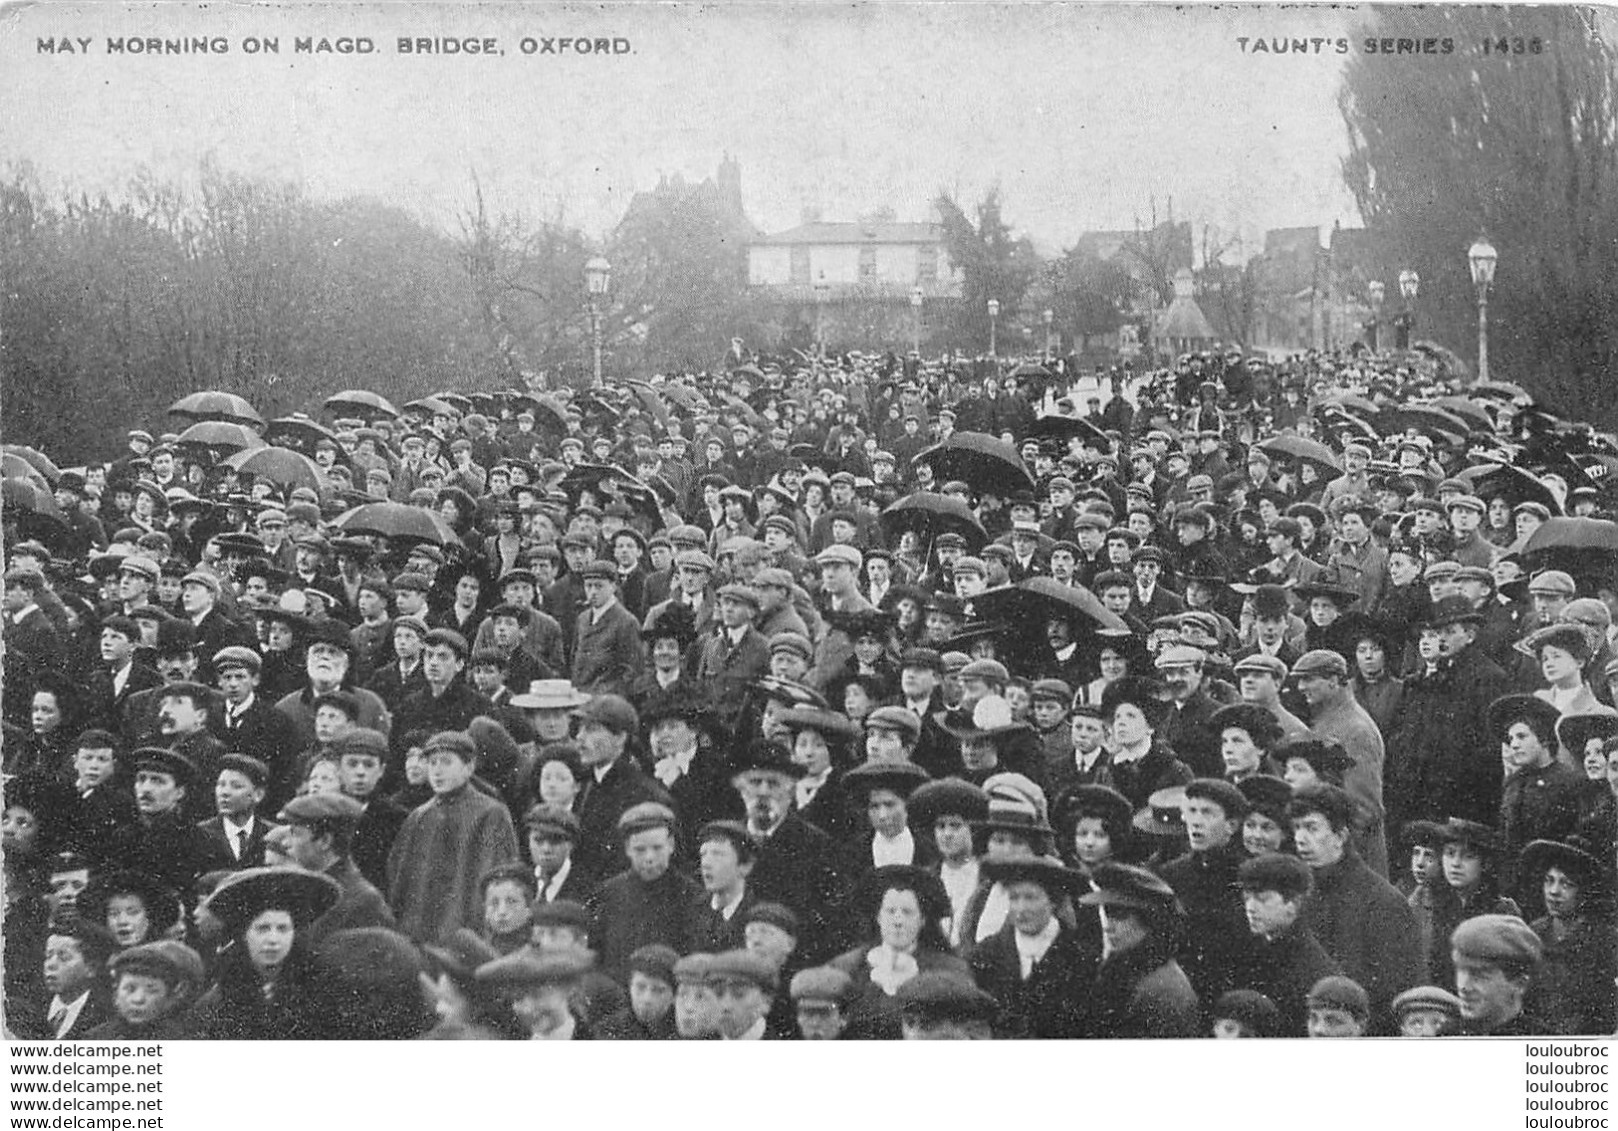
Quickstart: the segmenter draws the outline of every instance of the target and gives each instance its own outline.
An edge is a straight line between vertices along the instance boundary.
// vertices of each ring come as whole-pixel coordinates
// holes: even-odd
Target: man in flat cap
[[[741,693],[746,684],[767,672],[770,662],[770,644],[753,626],[760,612],[761,600],[758,591],[750,586],[734,583],[722,587],[718,593],[719,631],[703,641],[695,666],[695,680],[716,706],[724,723],[732,724],[739,720],[746,699]]]
[[[971,978],[947,971],[933,971],[920,973],[900,986],[895,997],[901,1013],[901,1029],[904,1040],[994,1040],[994,1023],[1001,1010],[999,1000],[976,986]]]
[[[1177,957],[1201,999],[1211,1001],[1229,989],[1238,988],[1237,973],[1239,955],[1246,949],[1248,930],[1236,883],[1237,869],[1246,858],[1240,833],[1251,806],[1239,788],[1222,778],[1201,777],[1186,784],[1182,815],[1189,851],[1155,869],[1174,890],[1187,914],[1189,930]]]
[[[588,951],[568,951],[537,953],[525,948],[491,962],[477,969],[476,980],[505,1002],[517,1021],[528,1031],[530,1040],[572,1040],[589,1034],[586,1023],[574,1014],[574,999],[592,968],[592,958]]]
[[[834,967],[822,966],[801,970],[792,977],[788,991],[793,1002],[798,1034],[803,1040],[835,1040],[841,1037],[848,1024],[848,1014],[853,996],[853,983],[849,975]]]
[[[449,731],[431,736],[423,750],[433,798],[408,815],[390,852],[388,901],[398,917],[400,930],[421,942],[443,940],[460,927],[476,928],[481,924],[483,908],[477,880],[494,867],[517,860],[517,837],[507,808],[471,783],[479,760],[476,745],[466,733]]]
[[[266,812],[274,812],[296,792],[298,773],[296,762],[300,749],[296,730],[291,721],[258,694],[263,662],[259,652],[249,647],[231,646],[214,653],[213,666],[220,695],[210,708],[209,729],[223,742],[226,752],[243,754],[264,763],[270,771],[263,803]]]
[[[1451,955],[1456,975],[1456,991],[1461,1003],[1462,1032],[1468,1035],[1523,1037],[1533,1035],[1533,1028],[1523,1010],[1523,1000],[1543,961],[1543,943],[1527,924],[1516,916],[1491,914],[1467,919],[1456,928],[1450,939]]]
[[[334,932],[353,928],[380,927],[394,929],[396,920],[381,891],[362,874],[352,858],[352,844],[364,811],[359,802],[340,793],[322,792],[298,796],[280,810],[278,816],[287,828],[288,854],[299,867],[326,875],[339,886],[338,901],[305,929],[310,947],[316,947]]]
[[[576,740],[586,777],[576,806],[581,828],[574,854],[578,868],[591,875],[602,878],[621,871],[623,842],[618,823],[626,811],[645,801],[671,807],[673,799],[658,781],[642,770],[628,748],[638,736],[641,725],[637,711],[618,695],[599,694],[571,711],[577,726]]]
[[[1315,737],[1340,743],[1353,762],[1344,775],[1343,786],[1361,804],[1362,822],[1356,830],[1355,845],[1365,863],[1378,874],[1387,877],[1389,868],[1383,818],[1383,768],[1385,752],[1381,731],[1353,694],[1347,661],[1336,651],[1320,649],[1305,653],[1292,668],[1290,675],[1309,707],[1310,731]]]
[[[433,733],[464,730],[479,716],[496,717],[498,712],[488,697],[474,688],[465,676],[470,650],[468,639],[454,628],[441,627],[430,630],[423,639],[422,668],[426,686],[405,696],[395,718],[393,732],[398,738],[417,730]]]
[[[277,824],[257,813],[265,799],[270,769],[262,762],[243,754],[227,753],[219,759],[213,790],[213,799],[217,815],[202,822],[200,826],[211,846],[207,870],[237,870],[264,865],[264,837]]]
[[[617,821],[622,857],[629,866],[601,884],[588,902],[592,915],[590,942],[598,954],[602,971],[622,984],[628,981],[629,955],[639,947],[656,943],[678,948],[685,945],[698,888],[685,874],[672,867],[677,839],[677,820],[674,810],[660,801],[645,801],[632,805]]]
[[[138,822],[119,831],[107,856],[123,866],[156,877],[175,892],[190,893],[196,877],[203,873],[210,855],[205,834],[186,814],[187,795],[199,786],[197,767],[182,753],[158,747],[141,747],[127,757],[134,770],[133,789]]]
[[[778,973],[767,961],[747,950],[732,950],[711,956],[706,978],[717,996],[719,1037],[725,1040],[760,1040],[769,1038],[767,1020],[778,986]]]
[[[619,600],[617,568],[610,562],[592,562],[580,570],[586,607],[577,615],[572,666],[572,682],[581,692],[624,695],[645,665],[644,647],[638,622]]]

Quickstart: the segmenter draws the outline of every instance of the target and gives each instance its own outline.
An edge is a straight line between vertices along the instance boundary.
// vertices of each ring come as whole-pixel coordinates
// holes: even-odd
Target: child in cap
[[[598,1035],[603,1039],[634,1040],[672,1040],[678,1037],[675,1018],[676,982],[673,971],[680,959],[674,948],[661,944],[649,944],[638,948],[629,956],[629,1002],[627,1006],[604,1019],[598,1027]]]
[[[1212,1012],[1213,1022],[1211,1036],[1217,1039],[1268,1038],[1283,1036],[1281,1015],[1273,1001],[1258,991],[1247,989],[1225,991],[1216,1001]]]
[[[65,923],[54,925],[46,939],[43,969],[43,986],[51,995],[42,1018],[18,1017],[14,1023],[19,1035],[58,1040],[78,1039],[110,1018],[112,1005],[106,974],[107,960],[121,949],[109,931],[97,924],[70,918]]]
[[[1416,916],[1419,928],[1423,955],[1429,957],[1433,953],[1435,905],[1445,884],[1442,863],[1442,826],[1426,819],[1408,822],[1403,828],[1403,838],[1410,847],[1410,861],[1407,874],[1397,885],[1398,890],[1407,894],[1408,903]]]
[[[1410,988],[1397,996],[1392,1004],[1401,1037],[1426,1038],[1443,1036],[1455,1030],[1460,1020],[1460,1000],[1453,994],[1437,986],[1425,985]]]
[[[509,954],[528,945],[531,938],[532,905],[537,895],[537,881],[533,871],[520,863],[509,863],[493,867],[480,878],[479,889],[483,905],[482,938],[500,955]]]
[[[1317,981],[1308,993],[1308,1037],[1313,1038],[1357,1038],[1365,1035],[1369,1017],[1369,1000],[1364,989],[1351,979],[1340,975],[1330,975]]]
[[[848,1023],[847,1009],[853,986],[851,977],[841,970],[831,967],[816,967],[800,971],[790,980],[789,993],[794,1005],[798,1035],[805,1040],[835,1040],[841,1037]]]
[[[182,943],[165,940],[133,946],[114,956],[108,964],[113,980],[114,1017],[86,1033],[87,1040],[154,1041],[185,1036],[185,1017],[193,997],[200,990],[204,975],[203,963],[197,953]]]

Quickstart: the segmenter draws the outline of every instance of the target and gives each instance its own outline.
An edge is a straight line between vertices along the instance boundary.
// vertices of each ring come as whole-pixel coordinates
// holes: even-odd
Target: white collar
[[[234,718],[239,717],[247,712],[254,704],[256,700],[256,692],[250,691],[248,696],[238,705],[232,708],[227,708],[227,717]]]
[[[878,867],[891,864],[911,864],[914,860],[916,848],[913,835],[907,826],[897,837],[887,837],[877,833],[873,836],[871,850],[874,865]]]
[[[535,871],[536,878],[539,882],[541,893],[545,895],[548,900],[553,900],[570,874],[572,863],[571,855],[569,856],[555,875],[547,881]]]
[[[1076,641],[1055,652],[1055,657],[1060,661],[1065,662],[1071,659],[1076,652],[1077,646]]]
[[[1118,765],[1129,764],[1143,759],[1150,751],[1152,747],[1150,741],[1136,752],[1132,752],[1123,747],[1117,748],[1113,753],[1113,764]]]
[[[749,1041],[763,1040],[766,1030],[766,1018],[760,1016],[745,1032],[737,1037],[724,1039],[730,1040]]]
[[[745,897],[746,891],[745,880],[738,888],[734,897],[721,904],[717,902],[718,896],[710,897],[710,907],[720,915],[727,923],[731,920]]]
[[[596,783],[599,784],[604,781],[605,776],[609,773],[617,763],[617,758],[614,761],[603,766],[594,767],[592,771]]]
[[[56,1023],[55,1036],[71,1028],[86,1005],[91,992],[87,988],[83,993],[70,1002],[65,1001],[58,995],[53,996],[47,1008],[46,1014],[47,1018],[60,1009],[63,1014]]]
[[[1056,939],[1060,930],[1060,922],[1053,915],[1043,929],[1035,935],[1028,935],[1013,929],[1013,936],[1017,951],[1023,967],[1023,976],[1027,977],[1032,968],[1044,957]]]

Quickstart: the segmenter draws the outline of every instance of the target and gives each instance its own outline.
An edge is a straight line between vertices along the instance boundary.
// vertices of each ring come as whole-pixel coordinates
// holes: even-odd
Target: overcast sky
[[[740,161],[748,215],[767,232],[793,226],[807,204],[838,220],[887,205],[902,219],[921,219],[940,186],[969,202],[998,182],[1011,223],[1054,251],[1090,228],[1127,228],[1173,198],[1174,216],[1260,237],[1264,228],[1359,221],[1338,173],[1345,133],[1334,102],[1344,55],[1244,53],[1238,37],[1335,37],[1353,29],[1351,10],[958,4],[648,6],[225,5],[57,3],[7,11],[0,40],[0,157],[31,160],[47,186],[118,187],[143,165],[164,178],[188,176],[207,153],[232,170],[296,181],[318,197],[372,194],[449,228],[477,173],[496,207],[575,222],[595,234],[613,226],[633,192],[655,186],[661,174],[708,177],[727,150]],[[109,36],[227,35],[226,55],[109,56]],[[497,36],[503,57],[410,58],[395,52],[396,36]],[[521,37],[625,37],[633,53],[616,57],[522,55]],[[294,36],[371,36],[379,49],[371,57],[294,54]],[[89,55],[41,54],[38,39],[89,36]],[[245,56],[241,39],[278,34],[280,55]]]

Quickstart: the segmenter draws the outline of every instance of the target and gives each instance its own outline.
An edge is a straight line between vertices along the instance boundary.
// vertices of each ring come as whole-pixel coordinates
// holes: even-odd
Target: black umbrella
[[[339,516],[333,523],[333,528],[346,534],[366,534],[413,543],[429,543],[444,546],[461,546],[460,538],[438,512],[425,508],[388,501],[380,501],[359,506]]]
[[[1274,457],[1280,457],[1295,461],[1312,463],[1327,471],[1340,474],[1342,466],[1336,454],[1320,442],[1292,433],[1283,433],[1257,445],[1259,449]]]
[[[322,488],[323,477],[320,470],[309,457],[290,449],[281,447],[266,447],[241,451],[227,458],[222,462],[236,470],[276,484],[283,488],[306,487],[318,493]]]
[[[670,415],[663,398],[654,387],[647,383],[636,381],[626,381],[625,385],[639,401],[645,409],[656,421],[659,428],[667,432],[670,420]]]
[[[1469,388],[1471,395],[1491,399],[1532,401],[1532,395],[1520,385],[1508,382],[1488,381],[1475,384]]]
[[[1109,611],[1091,591],[1081,586],[1067,585],[1045,576],[1033,576],[1016,585],[987,591],[972,599],[977,615],[1009,621],[1020,626],[1024,632],[1039,632],[1046,620],[1065,619],[1091,631],[1107,630],[1128,633],[1130,628],[1118,615]]]
[[[1521,552],[1530,569],[1559,569],[1576,578],[1610,583],[1618,572],[1618,523],[1607,520],[1584,517],[1554,517],[1537,528],[1522,545]]]
[[[28,446],[15,444],[0,445],[0,451],[18,457],[32,466],[47,483],[53,486],[61,478],[61,472],[57,465],[48,456],[34,448]]]
[[[1331,398],[1324,403],[1338,406],[1346,411],[1365,416],[1372,416],[1379,415],[1381,411],[1380,407],[1367,398],[1356,394],[1350,394],[1344,393]]]
[[[245,425],[220,421],[208,420],[192,425],[178,436],[176,443],[219,450],[242,451],[266,446],[264,439],[254,430]]]
[[[928,546],[940,534],[947,532],[957,533],[966,539],[969,549],[974,551],[987,542],[988,537],[980,522],[961,499],[933,492],[916,492],[898,500],[883,510],[880,516],[881,527],[890,540],[896,540],[899,533],[912,529]]]
[[[0,514],[22,539],[36,539],[54,551],[60,549],[60,541],[68,532],[67,524],[50,490],[29,479],[7,478],[0,482]]]
[[[621,499],[637,513],[646,517],[651,522],[651,529],[656,530],[663,526],[663,517],[657,494],[650,486],[616,465],[582,462],[574,465],[559,483],[558,489],[566,493],[576,505],[585,490],[605,500]]]
[[[1527,501],[1541,502],[1553,515],[1560,515],[1562,508],[1555,495],[1539,478],[1518,466],[1492,462],[1475,465],[1460,472],[1457,477],[1472,484],[1474,494],[1486,500],[1496,496],[1504,497],[1512,507]]]
[[[34,465],[21,457],[10,452],[0,453],[0,475],[7,479],[22,479],[33,483],[43,490],[50,491],[51,485]]]
[[[249,425],[262,430],[265,425],[264,419],[248,401],[238,395],[219,391],[204,391],[190,394],[171,405],[169,414],[187,417],[194,421],[215,420]]]
[[[963,480],[976,491],[995,493],[1003,498],[1022,491],[1033,492],[1035,483],[1017,451],[1010,443],[985,433],[968,431],[955,433],[947,439],[920,452],[911,462],[916,465],[929,464],[939,480]]]
[[[368,390],[346,390],[325,399],[324,405],[327,410],[334,412],[351,412],[365,419],[373,419],[377,417],[397,418],[401,413],[385,398]]]
[[[1440,433],[1459,438],[1467,437],[1472,427],[1465,421],[1445,410],[1432,405],[1393,405],[1378,416],[1377,424],[1385,436],[1397,436],[1413,430],[1420,434]]]
[[[1025,438],[1039,442],[1054,440],[1065,446],[1072,438],[1077,437],[1103,451],[1112,451],[1112,441],[1098,426],[1088,419],[1056,415],[1047,415],[1038,418],[1026,433]]]
[[[458,415],[457,409],[439,397],[427,396],[406,403],[403,407],[406,412],[415,411],[432,416],[451,416]]]
[[[302,450],[307,454],[314,452],[316,443],[323,439],[337,443],[337,437],[332,431],[304,416],[288,416],[269,421],[263,436],[272,445]]]
[[[1489,413],[1475,402],[1464,397],[1451,396],[1441,398],[1434,402],[1434,406],[1460,419],[1477,431],[1492,432],[1495,423]]]

